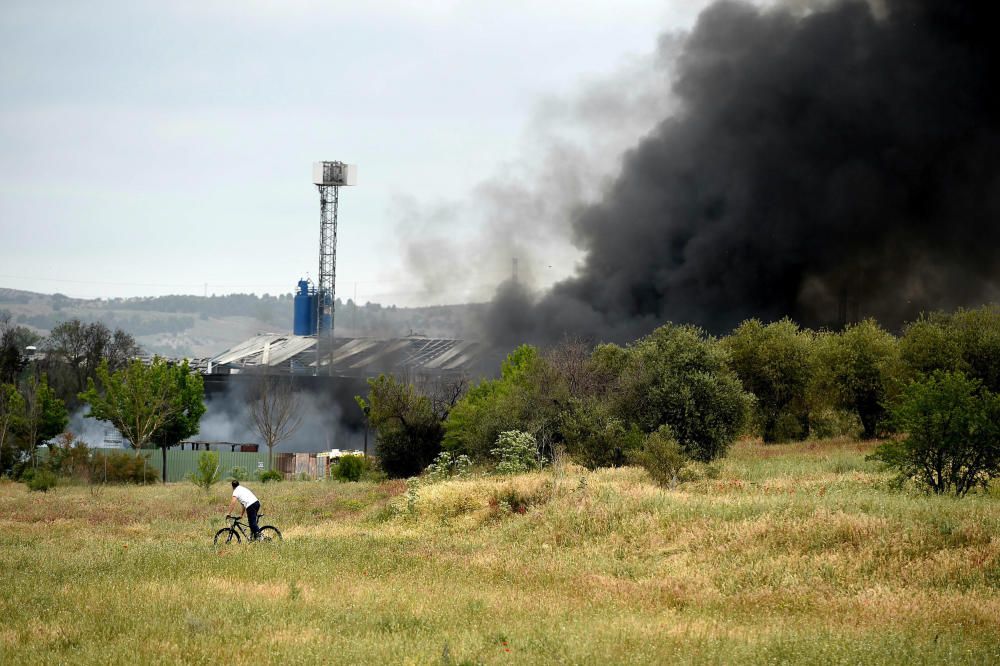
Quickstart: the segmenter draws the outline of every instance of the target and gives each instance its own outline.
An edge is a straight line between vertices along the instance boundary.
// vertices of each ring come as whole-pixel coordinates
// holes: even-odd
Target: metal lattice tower
[[[314,165],[314,182],[317,186],[320,194],[321,211],[319,266],[316,299],[316,374],[320,373],[321,361],[324,354],[329,355],[328,364],[328,373],[333,375],[332,357],[334,346],[335,290],[336,274],[336,254],[338,222],[339,187],[355,184],[356,166],[338,162],[319,162]]]
[[[321,355],[324,352],[332,354],[334,334],[335,314],[336,252],[337,238],[337,219],[339,199],[339,185],[318,185],[321,204],[321,214],[317,300],[317,320],[318,324],[317,339],[317,375],[319,371]],[[333,367],[330,362],[328,368],[332,375]]]

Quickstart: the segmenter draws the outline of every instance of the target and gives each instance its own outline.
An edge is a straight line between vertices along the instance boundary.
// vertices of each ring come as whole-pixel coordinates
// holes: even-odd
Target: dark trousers
[[[258,525],[257,518],[260,507],[259,501],[257,501],[245,508],[247,515],[252,537],[256,538],[259,530]]]

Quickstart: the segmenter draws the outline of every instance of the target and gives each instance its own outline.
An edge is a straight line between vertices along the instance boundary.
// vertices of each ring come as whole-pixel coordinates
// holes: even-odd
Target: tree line
[[[671,481],[688,461],[707,463],[724,455],[737,436],[759,436],[766,444],[839,436],[884,440],[871,456],[935,491],[963,494],[1000,473],[1000,306],[926,314],[895,335],[869,319],[836,331],[808,331],[789,319],[768,323],[748,319],[726,336],[715,337],[694,326],[667,324],[629,345],[591,345],[574,339],[544,350],[524,344],[505,359],[499,377],[467,387],[460,382],[405,380],[384,376],[371,380],[368,395],[359,401],[377,435],[376,452],[385,471],[394,476],[414,476],[433,464],[441,453],[485,464],[497,463],[496,444],[503,433],[518,432],[530,435],[541,458],[562,451],[587,468],[636,463]]]
[[[89,477],[95,467],[103,467],[106,481],[109,460],[112,468],[111,481],[155,481],[141,451],[159,447],[165,463],[167,449],[197,434],[205,408],[203,379],[185,361],[178,363],[157,357],[146,360],[132,337],[119,329],[112,332],[102,323],[67,322],[56,327],[48,338],[41,340],[29,330],[12,324],[9,317],[0,317],[0,470],[31,482],[38,471],[37,448],[44,443],[52,442],[39,486],[41,490],[55,484],[55,475]],[[288,379],[260,374],[246,393],[247,418],[268,448],[269,461],[273,461],[273,448],[293,434],[301,423],[301,404]],[[86,417],[113,424],[136,453],[132,462],[113,455],[92,456],[86,444],[66,431],[69,410],[86,407]],[[41,353],[30,358],[25,348],[36,343]]]
[[[196,433],[204,408],[202,378],[191,372],[186,363],[176,365],[157,358],[146,364],[140,357],[142,350],[131,335],[119,329],[111,330],[103,323],[72,320],[56,326],[47,338],[41,339],[24,327],[13,325],[8,317],[0,317],[0,472],[17,474],[37,466],[36,450],[42,444],[63,433],[68,423],[70,411],[87,404],[89,417],[110,422],[138,449],[150,444],[168,446]],[[26,348],[35,344],[39,351],[31,358]],[[66,446],[74,445],[72,438],[67,438]]]

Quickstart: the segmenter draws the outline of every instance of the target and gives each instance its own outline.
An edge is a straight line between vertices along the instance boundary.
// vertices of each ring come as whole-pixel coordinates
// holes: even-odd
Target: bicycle
[[[249,525],[241,521],[240,517],[228,515],[225,518],[232,521],[232,525],[220,529],[215,535],[213,543],[214,545],[235,543],[239,544],[243,538],[248,541],[253,540],[248,533]],[[266,542],[282,541],[282,536],[280,532],[276,527],[269,525],[259,526],[257,541]],[[263,517],[263,514],[258,514],[258,519]]]

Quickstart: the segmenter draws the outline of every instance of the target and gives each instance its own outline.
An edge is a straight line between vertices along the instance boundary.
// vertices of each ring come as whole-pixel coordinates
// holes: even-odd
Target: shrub
[[[443,451],[434,460],[427,468],[425,472],[430,481],[440,481],[452,478],[464,478],[469,474],[472,464],[471,459],[466,455]]]
[[[907,434],[878,448],[869,458],[880,461],[897,470],[903,479],[913,479],[937,493],[953,492],[960,497],[978,485],[985,487],[992,478],[1000,475],[1000,397],[982,388],[980,380],[967,378],[963,373],[936,371],[927,378],[909,383],[893,413],[897,426]]]
[[[90,463],[90,451],[85,442],[78,440],[71,433],[67,432],[59,436],[56,443],[49,446],[49,454],[47,462],[49,469],[58,475],[66,477],[74,477],[82,479],[89,479]]]
[[[802,330],[788,318],[766,325],[755,319],[745,321],[721,342],[728,353],[728,363],[740,380],[744,388],[755,395],[754,416],[764,441],[768,443],[802,439],[807,434],[802,424],[806,407],[807,389],[811,380],[814,360],[811,333]]]
[[[478,461],[489,459],[501,432],[519,430],[535,435],[539,444],[546,444],[558,420],[559,404],[570,398],[566,383],[553,365],[541,356],[536,348],[529,345],[522,345],[510,353],[502,363],[500,379],[482,381],[456,403],[449,413],[444,425],[443,448],[458,453],[463,453]]]
[[[148,456],[123,451],[107,453],[97,452],[90,459],[90,478],[92,483],[130,483],[145,484],[157,482],[159,473],[156,469],[148,464]]]
[[[854,412],[827,407],[811,411],[809,419],[809,436],[816,439],[827,439],[837,437],[843,437],[858,438],[861,434],[862,430],[860,422]]]
[[[524,490],[512,484],[507,485],[491,491],[488,502],[491,514],[494,518],[507,513],[523,514],[533,506],[544,504],[551,499],[552,487],[549,482],[539,487],[529,490]]]
[[[969,377],[980,380],[985,388],[995,393],[1000,392],[1000,305],[988,305],[976,309],[968,310],[960,309],[953,313],[938,312],[925,315],[907,326],[900,341],[901,353],[912,378],[929,374],[935,370],[949,371],[960,370]]]
[[[642,467],[647,471],[654,482],[663,487],[675,487],[682,469],[689,461],[674,437],[668,426],[661,426],[658,430],[647,435],[641,448],[633,452],[630,457],[633,463]]]
[[[440,453],[443,425],[428,397],[419,393],[413,385],[401,382],[390,376],[381,375],[368,381],[370,389],[368,400],[359,402],[368,410],[369,424],[377,431],[376,453],[385,472],[394,477],[405,477],[419,474]]]
[[[608,405],[596,400],[585,401],[573,399],[561,413],[560,429],[565,445],[566,452],[578,463],[591,469],[608,466],[619,466],[625,463],[629,452],[642,444],[643,434],[636,425],[628,423],[613,413]]]
[[[986,389],[994,393],[1000,393],[1000,305],[993,304],[970,310],[959,309],[951,317],[951,330],[959,342],[962,352],[962,358],[967,367],[966,372],[968,376],[978,379]]]
[[[700,481],[708,479],[712,480],[720,478],[721,472],[718,466],[710,463],[705,463],[694,461],[690,461],[678,471],[678,481],[682,483]]]
[[[234,466],[230,471],[227,480],[231,481],[234,480],[240,482],[242,482],[250,478],[247,470],[239,466]]]
[[[536,440],[531,434],[520,431],[504,431],[498,436],[495,448],[491,449],[491,454],[499,460],[496,469],[500,474],[516,474],[542,468],[548,461],[539,453]]]
[[[817,401],[854,412],[862,424],[862,438],[871,439],[889,430],[888,406],[898,391],[898,385],[903,370],[897,339],[871,319],[847,327],[842,333],[827,333],[817,337],[817,369],[813,391],[820,396]]]
[[[34,470],[32,474],[26,476],[28,477],[26,482],[29,490],[34,491],[46,492],[50,489],[56,487],[57,483],[57,477],[53,472],[43,469]]]
[[[617,411],[629,424],[634,423],[645,433],[655,432],[661,425],[668,425],[684,452],[693,459],[707,462],[723,455],[745,426],[752,397],[743,390],[737,377],[725,364],[725,353],[718,343],[698,327],[666,324],[627,348],[628,359],[614,396]]]
[[[949,320],[946,316],[938,314],[922,315],[917,321],[907,324],[899,341],[901,358],[911,379],[917,379],[936,370],[952,371],[965,369],[962,354],[961,344],[950,329]]]
[[[283,476],[281,472],[271,469],[273,470],[263,470],[258,472],[258,478],[260,482],[265,483],[272,481],[283,481]]]
[[[335,465],[332,466],[331,473],[332,478],[342,481],[349,482],[356,482],[360,480],[368,467],[367,460],[364,456],[354,455],[345,455],[340,458]]]
[[[188,475],[189,480],[196,485],[206,491],[209,491],[214,484],[219,481],[221,476],[219,464],[219,457],[218,453],[210,451],[204,451],[199,454],[196,471]]]

